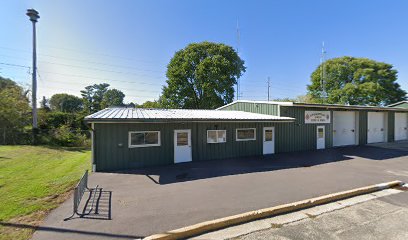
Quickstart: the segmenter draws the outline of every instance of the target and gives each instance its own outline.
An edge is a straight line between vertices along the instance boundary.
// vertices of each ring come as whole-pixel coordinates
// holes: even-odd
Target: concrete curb
[[[364,187],[341,192],[335,193],[291,203],[268,208],[261,209],[227,217],[204,222],[169,231],[165,233],[152,235],[143,239],[148,240],[168,240],[181,239],[198,235],[206,232],[213,231],[227,227],[273,216],[278,214],[282,214],[327,203],[360,195],[371,193],[377,191],[402,185],[404,183],[400,181],[393,181]]]

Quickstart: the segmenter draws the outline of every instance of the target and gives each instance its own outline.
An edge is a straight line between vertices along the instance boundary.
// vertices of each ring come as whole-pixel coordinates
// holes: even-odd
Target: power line
[[[58,59],[63,59],[77,62],[81,62],[99,65],[112,67],[117,68],[133,69],[133,70],[146,72],[163,73],[162,71],[157,71],[153,70],[143,69],[132,67],[120,65],[110,64],[100,62],[88,61],[84,60],[80,60],[76,58],[72,58],[62,57],[52,55],[44,54],[37,54],[39,55],[53,58]],[[29,58],[27,57],[19,57],[1,54],[0,55],[1,56],[8,57],[10,58],[23,59],[25,60]],[[60,63],[50,62],[44,61],[39,61],[41,62],[53,64],[62,64]],[[85,68],[87,67],[80,66],[78,67]],[[105,69],[100,69],[103,70]]]
[[[21,67],[25,68],[30,69],[30,67],[17,64],[12,64],[8,63],[0,62],[1,65],[11,66],[16,67]]]
[[[42,47],[55,49],[72,52],[77,52],[83,54],[91,55],[108,57],[112,58],[116,58],[125,60],[130,61],[135,61],[149,63],[155,64],[158,62],[151,60],[144,60],[133,58],[125,57],[116,55],[112,55],[100,53],[92,52],[93,51],[79,50],[71,48],[57,47],[56,47],[48,45],[41,45]]]
[[[158,93],[156,92],[161,91],[161,89],[159,90],[154,91],[150,90],[142,89],[126,88],[126,90],[137,91],[143,92],[147,92]],[[72,83],[60,81],[50,80],[46,80],[46,82],[57,83],[66,84],[70,84]],[[83,83],[75,82],[83,85],[87,85],[90,83]]]
[[[139,96],[125,94],[126,97],[131,97],[138,98],[142,97],[151,98],[155,98],[155,96],[149,95],[137,95]],[[59,90],[59,91],[62,89],[48,86],[42,86],[41,88],[51,89],[54,90]],[[80,92],[81,90],[69,88],[64,88],[63,90],[73,91],[76,92]],[[156,96],[159,97],[159,95]]]
[[[97,53],[82,50],[80,51],[76,49],[66,48],[54,47],[41,45],[41,47],[56,49],[62,50],[64,51],[75,52],[87,55],[101,56],[113,58],[121,59],[129,61],[143,62],[148,63],[157,64],[157,61],[153,61],[144,60],[133,58],[124,57],[120,56],[109,55],[105,54]],[[0,48],[14,51],[31,52],[26,50],[20,49],[12,48],[0,46]]]
[[[107,78],[101,78],[84,75],[71,74],[63,73],[52,72],[46,71],[42,71],[42,73],[45,73],[59,75],[72,77],[85,78],[93,79],[103,81],[108,81],[120,82],[138,84],[146,85],[150,85],[163,86],[160,84],[150,83],[141,81],[141,82],[128,81],[118,80]],[[30,67],[22,65],[0,62],[0,64],[8,66],[18,67],[22,67],[30,69]]]

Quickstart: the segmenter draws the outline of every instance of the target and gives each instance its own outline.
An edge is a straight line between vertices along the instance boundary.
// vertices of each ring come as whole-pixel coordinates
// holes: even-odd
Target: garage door
[[[395,113],[395,139],[396,141],[401,140],[407,140],[408,138],[408,114],[406,113]]]
[[[356,125],[356,114],[355,112],[335,111],[333,113],[333,146],[335,146],[356,145],[356,136],[357,132]]]
[[[367,143],[372,143],[385,142],[386,140],[386,129],[385,122],[386,124],[385,117],[385,113],[381,112],[368,112],[368,122]]]

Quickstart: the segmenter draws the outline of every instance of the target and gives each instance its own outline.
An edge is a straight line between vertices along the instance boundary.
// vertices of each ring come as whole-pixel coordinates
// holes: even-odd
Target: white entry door
[[[264,127],[263,130],[263,153],[264,155],[269,154],[271,154],[275,153],[275,140],[274,127]]]
[[[317,138],[317,144],[316,142],[317,149],[325,149],[325,126],[317,126],[317,132],[316,130]]]
[[[386,117],[385,113],[381,112],[368,112],[368,122],[367,143],[375,143],[386,142],[386,127],[385,122],[386,124],[385,117]]]
[[[395,137],[395,141],[408,139],[408,114],[406,113],[395,113],[395,134],[394,132]]]
[[[174,133],[174,162],[176,163],[187,162],[192,161],[191,135],[191,131],[192,130],[189,129],[185,130],[175,130]]]

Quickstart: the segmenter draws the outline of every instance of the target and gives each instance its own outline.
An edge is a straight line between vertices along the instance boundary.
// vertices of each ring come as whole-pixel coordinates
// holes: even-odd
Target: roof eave
[[[317,104],[308,104],[298,103],[294,103],[293,106],[296,107],[310,107],[314,108],[341,109],[360,110],[366,110],[385,111],[408,111],[408,109],[391,107],[385,107],[365,106],[356,106],[336,105],[327,105],[321,104],[323,105]]]
[[[84,119],[85,123],[163,123],[184,122],[293,122],[296,120],[293,118],[286,118],[282,119]]]

